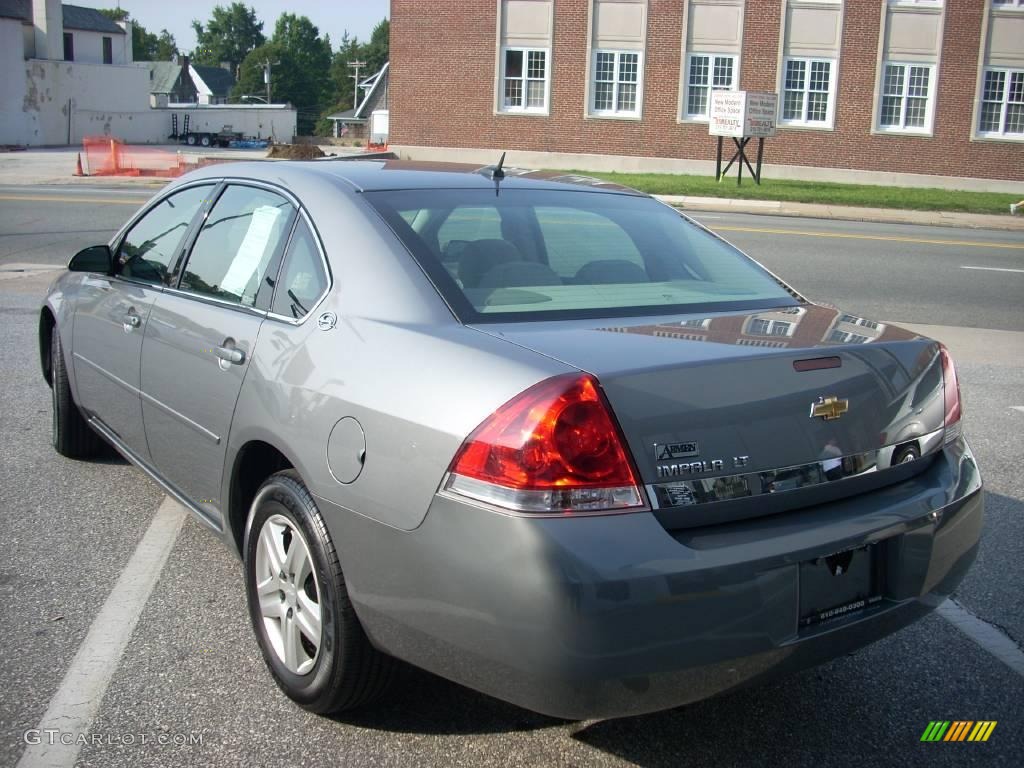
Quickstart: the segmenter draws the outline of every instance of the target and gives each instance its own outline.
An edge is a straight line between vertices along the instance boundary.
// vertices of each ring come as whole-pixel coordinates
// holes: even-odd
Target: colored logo
[[[838,419],[849,410],[849,401],[845,399],[840,399],[834,396],[828,397],[819,397],[817,401],[811,404],[810,418],[815,418],[819,417],[826,421]]]
[[[927,742],[947,741],[951,742],[974,741],[988,741],[998,721],[931,721],[921,737],[920,741]]]

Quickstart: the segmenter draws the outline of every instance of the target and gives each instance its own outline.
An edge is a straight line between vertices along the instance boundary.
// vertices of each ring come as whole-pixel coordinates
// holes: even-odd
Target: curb
[[[1009,215],[982,214],[841,206],[786,202],[674,195],[654,195],[656,199],[688,212],[724,212],[879,223],[909,224],[965,228],[990,229],[1024,232],[1024,216],[1013,217]]]

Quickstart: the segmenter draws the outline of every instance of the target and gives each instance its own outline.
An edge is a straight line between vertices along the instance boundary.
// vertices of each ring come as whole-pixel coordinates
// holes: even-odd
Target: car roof
[[[448,163],[381,158],[360,160],[325,159],[305,161],[259,161],[211,165],[188,175],[189,180],[205,177],[245,178],[274,181],[286,178],[297,181],[299,177],[315,177],[322,180],[341,181],[358,191],[434,189],[494,189],[496,183],[491,177],[489,169],[471,164]],[[581,190],[647,196],[639,191],[608,181],[562,171],[547,171],[504,167],[505,177],[499,182],[502,189]]]

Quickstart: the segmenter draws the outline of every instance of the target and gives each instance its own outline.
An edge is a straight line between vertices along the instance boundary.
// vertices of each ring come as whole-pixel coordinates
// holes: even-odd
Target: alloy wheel
[[[256,587],[266,637],[278,658],[291,673],[298,675],[308,674],[316,664],[322,642],[322,619],[319,588],[308,546],[301,532],[289,518],[278,514],[270,517],[264,522],[257,541],[255,569]]]

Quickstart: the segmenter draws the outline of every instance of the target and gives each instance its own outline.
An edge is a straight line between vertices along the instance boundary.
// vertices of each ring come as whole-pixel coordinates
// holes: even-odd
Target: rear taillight
[[[529,388],[499,408],[470,435],[454,457],[443,490],[509,510],[532,513],[561,513],[631,511],[646,507],[634,469],[610,409],[594,377],[584,374],[568,374],[547,379]]]
[[[944,399],[944,413],[945,443],[949,443],[958,439],[962,433],[961,419],[962,415],[962,408],[959,383],[954,363],[945,345],[940,345],[940,352],[943,375]]]

